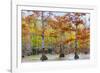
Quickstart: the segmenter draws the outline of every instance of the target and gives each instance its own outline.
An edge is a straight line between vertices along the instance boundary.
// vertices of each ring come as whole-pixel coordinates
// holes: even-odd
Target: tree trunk
[[[48,59],[46,55],[45,56],[45,52],[44,39],[44,24],[43,15],[43,11],[42,13],[42,31],[43,29],[42,34],[42,55],[40,59],[41,60],[43,61]]]
[[[77,42],[78,38],[77,40],[77,24],[76,27],[76,31],[75,38],[76,36],[75,43],[75,50],[74,55],[75,53],[74,59],[79,59],[78,53]]]

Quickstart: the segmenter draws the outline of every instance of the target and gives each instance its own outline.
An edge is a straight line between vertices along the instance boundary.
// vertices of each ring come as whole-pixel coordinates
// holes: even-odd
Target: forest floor
[[[47,62],[48,61],[61,61],[65,60],[63,61],[68,60],[76,60],[74,58],[74,54],[73,53],[71,54],[65,55],[65,57],[63,58],[59,58],[59,55],[55,54],[55,55],[50,54],[46,54],[46,55],[48,58]],[[38,61],[43,62],[40,60],[41,54],[37,55],[25,56],[26,57],[22,58],[22,62],[40,62]],[[77,60],[82,60],[89,59],[90,58],[90,54],[84,54],[80,53],[79,55],[79,59]]]

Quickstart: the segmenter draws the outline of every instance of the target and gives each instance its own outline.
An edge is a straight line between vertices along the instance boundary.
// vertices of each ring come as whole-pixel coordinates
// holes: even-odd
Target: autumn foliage
[[[73,48],[76,46],[72,43],[75,43],[75,39],[77,39],[78,46],[77,47],[81,49],[83,48],[85,49],[89,48],[90,38],[90,27],[88,26],[87,28],[86,24],[87,23],[83,21],[85,20],[81,18],[86,16],[86,13],[77,13],[71,12],[57,15],[53,12],[47,12],[43,11],[45,12],[39,11],[31,11],[32,13],[31,15],[25,16],[23,14],[22,19],[22,39],[23,49],[28,48],[30,48],[24,45],[31,43],[30,44],[31,49],[37,47],[41,49],[42,43],[42,34],[44,31],[45,41],[44,39],[45,45],[45,47],[48,48],[51,46],[53,48],[57,48],[55,47],[60,45],[58,44],[62,44],[64,46],[68,46],[72,48]]]

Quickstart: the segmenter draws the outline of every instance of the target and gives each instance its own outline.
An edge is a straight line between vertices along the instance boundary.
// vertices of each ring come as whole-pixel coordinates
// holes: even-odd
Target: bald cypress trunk
[[[45,46],[44,41],[44,24],[43,15],[43,11],[42,14],[42,31],[43,29],[42,33],[41,37],[42,35],[42,55],[40,59],[41,60],[43,61],[48,59],[45,53],[45,48],[44,44]]]
[[[75,38],[76,36],[75,41],[75,50],[74,55],[75,53],[74,59],[79,59],[78,52],[77,43],[78,43],[77,39],[78,41],[77,36],[77,31],[78,33],[77,29],[77,25],[76,24],[76,29]]]

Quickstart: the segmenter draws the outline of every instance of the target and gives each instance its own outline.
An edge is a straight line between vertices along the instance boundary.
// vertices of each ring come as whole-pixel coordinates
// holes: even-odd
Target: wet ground
[[[48,61],[56,61],[69,60],[76,60],[74,58],[74,54],[73,53],[71,54],[65,55],[65,57],[63,58],[59,58],[59,55],[55,55],[47,54],[46,55],[48,58],[47,62]],[[41,55],[40,53],[40,55],[36,55],[26,56],[23,58],[22,57],[22,62],[38,62],[38,61],[42,62],[40,59]],[[90,54],[78,54],[79,56],[79,60],[83,60],[88,59],[90,58]]]

